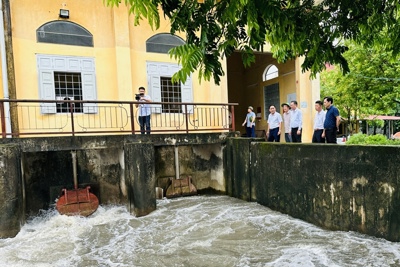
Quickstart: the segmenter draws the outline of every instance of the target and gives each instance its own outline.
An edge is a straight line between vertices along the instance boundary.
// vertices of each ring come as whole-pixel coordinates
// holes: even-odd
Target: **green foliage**
[[[365,139],[366,144],[380,144],[384,145],[388,144],[388,140],[389,141],[384,135],[380,134],[375,134],[377,135],[370,135],[366,137],[366,141]]]
[[[346,42],[350,50],[343,54],[349,65],[351,72],[345,76],[337,69],[321,72],[321,93],[323,96],[330,95],[334,97],[334,103],[338,108],[342,117],[354,122],[372,115],[391,115],[396,113],[396,102],[392,100],[400,96],[400,80],[397,75],[400,71],[400,56],[394,56],[392,52],[388,51],[384,45],[376,45],[372,47],[366,48],[354,42]],[[371,125],[382,127],[384,121],[378,122],[372,121]],[[386,32],[380,33],[378,38],[384,39]]]
[[[368,121],[368,125],[371,126],[380,128],[384,127],[384,120],[376,119]]]
[[[139,24],[140,20],[145,19],[154,28],[158,28],[160,22],[158,8],[170,22],[171,28],[170,33],[182,32],[186,33],[186,44],[195,46],[202,55],[189,60],[183,50],[171,49],[170,54],[182,63],[182,70],[175,76],[183,81],[188,73],[199,70],[201,79],[209,80],[213,77],[215,83],[219,84],[220,78],[224,74],[220,59],[227,57],[235,50],[242,51],[244,64],[248,66],[255,61],[254,51],[262,51],[264,45],[268,42],[271,46],[273,57],[282,62],[299,57],[305,58],[301,67],[303,71],[311,70],[312,76],[324,69],[326,62],[340,66],[344,73],[349,72],[349,66],[343,54],[348,47],[336,40],[354,40],[360,43],[371,45],[384,42],[387,48],[392,51],[394,55],[398,54],[400,49],[400,24],[398,20],[398,15],[400,7],[398,0],[324,0],[320,1],[308,0],[266,0],[262,1],[254,0],[204,0],[203,4],[195,0],[124,0],[134,17],[135,25]],[[118,6],[122,0],[103,0],[108,6]],[[384,29],[387,33],[387,37],[383,38],[379,33]],[[187,51],[192,51],[192,48],[186,47]]]
[[[367,135],[359,133],[357,134],[355,134],[350,137],[349,140],[346,141],[346,144],[364,144],[366,143],[366,139]]]
[[[346,145],[400,145],[400,140],[393,140],[387,139],[385,135],[380,134],[374,135],[368,135],[359,133],[354,135],[346,142]]]

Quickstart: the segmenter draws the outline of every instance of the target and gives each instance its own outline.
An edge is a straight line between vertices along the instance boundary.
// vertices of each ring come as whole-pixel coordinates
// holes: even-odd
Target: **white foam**
[[[111,266],[254,266],[393,266],[400,265],[400,244],[351,232],[336,232],[326,231],[307,223],[273,211],[260,205],[222,196],[195,196],[183,198],[157,200],[157,210],[144,217],[137,218],[133,216],[122,206],[100,206],[94,214],[88,217],[71,217],[59,214],[54,210],[46,211],[23,226],[16,238],[0,239],[0,266],[44,266]]]

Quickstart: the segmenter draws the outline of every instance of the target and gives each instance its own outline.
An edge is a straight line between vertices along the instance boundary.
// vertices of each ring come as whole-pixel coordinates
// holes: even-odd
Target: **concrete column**
[[[23,214],[23,199],[20,156],[19,147],[12,145],[2,145],[0,148],[0,238],[5,238],[14,237],[19,232]]]
[[[251,138],[228,138],[226,143],[226,147],[224,151],[224,172],[226,183],[226,191],[229,196],[238,198],[244,200],[251,201],[251,180],[249,168],[250,166],[250,146]]]
[[[301,70],[301,65],[305,59],[301,57],[296,59],[295,63],[296,77],[296,91],[298,106],[301,109],[303,117],[303,122],[302,143],[308,143],[312,141],[313,130],[313,126],[315,113],[314,104],[316,100],[320,99],[320,84],[319,75],[317,75],[315,79],[310,79],[310,72],[308,71],[304,73]]]
[[[130,144],[125,144],[124,148],[125,152],[125,157],[126,175],[125,179],[128,191],[129,207],[130,212],[136,216],[145,216],[156,209],[156,197],[155,190],[156,186],[155,167],[155,151],[153,143],[132,143]]]

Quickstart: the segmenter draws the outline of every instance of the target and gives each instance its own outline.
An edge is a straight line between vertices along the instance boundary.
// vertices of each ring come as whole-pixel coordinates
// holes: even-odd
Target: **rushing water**
[[[145,217],[137,218],[129,214],[125,207],[107,206],[100,206],[98,210],[88,218],[59,215],[55,210],[47,211],[25,224],[16,238],[0,239],[0,266],[44,266],[150,266],[269,266],[400,266],[400,244],[351,232],[338,232],[326,231],[304,222],[271,210],[255,203],[250,203],[225,196],[197,196],[175,199],[165,199],[157,201],[157,210]]]

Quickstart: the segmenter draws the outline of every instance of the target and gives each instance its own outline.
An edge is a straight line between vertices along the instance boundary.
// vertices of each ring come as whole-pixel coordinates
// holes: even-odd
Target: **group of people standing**
[[[302,139],[302,128],[303,119],[301,110],[298,107],[298,102],[294,100],[289,103],[283,103],[281,106],[283,110],[283,118],[276,110],[276,105],[269,105],[269,114],[267,122],[267,128],[266,133],[267,141],[272,142],[280,142],[280,137],[282,130],[282,124],[284,124],[285,142],[296,142],[301,143]],[[339,111],[333,104],[333,98],[328,96],[323,99],[323,102],[318,99],[315,103],[315,109],[317,112],[314,121],[312,143],[336,143],[336,134],[339,129],[340,121]],[[246,133],[247,137],[255,137],[255,121],[256,117],[252,107],[249,105],[247,115],[242,125],[246,127]],[[325,106],[326,111],[321,107]]]

